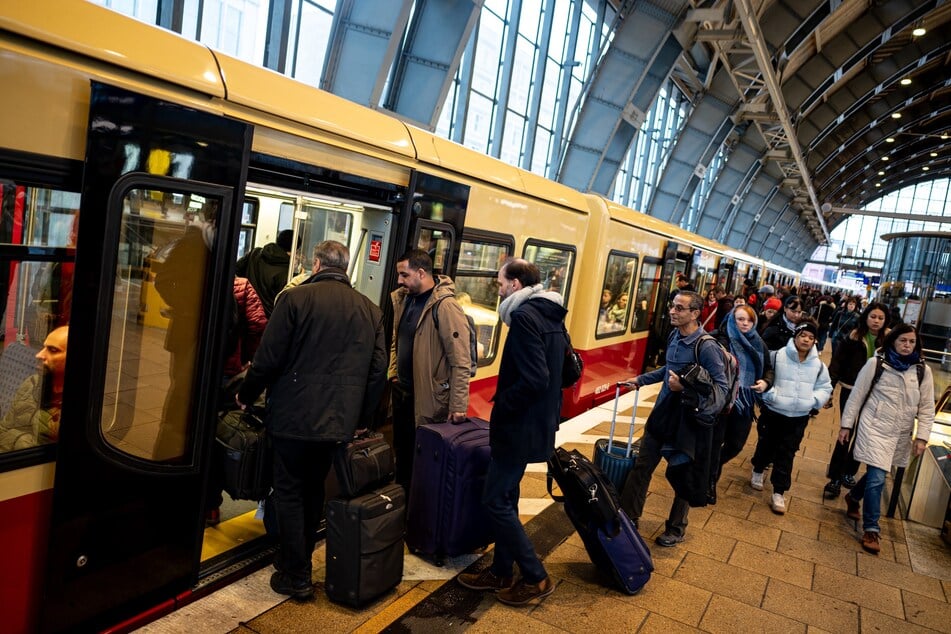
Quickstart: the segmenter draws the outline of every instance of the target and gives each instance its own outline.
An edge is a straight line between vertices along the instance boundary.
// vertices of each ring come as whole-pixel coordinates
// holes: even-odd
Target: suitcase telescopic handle
[[[607,451],[609,455],[613,448],[613,441],[616,424],[616,419],[621,387],[631,387],[631,382],[622,381],[616,383],[616,392],[614,401],[612,417],[609,435],[608,447]],[[639,394],[639,390],[635,390],[635,401],[633,406],[625,458],[629,458],[631,456],[633,444],[633,438]]]

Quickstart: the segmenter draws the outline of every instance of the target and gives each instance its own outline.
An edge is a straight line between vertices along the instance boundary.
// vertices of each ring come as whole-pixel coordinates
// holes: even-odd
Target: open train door
[[[408,198],[408,234],[403,241],[407,249],[418,248],[428,252],[433,260],[433,275],[443,274],[454,278],[458,264],[469,195],[469,186],[428,174],[415,172],[410,184],[411,194]]]
[[[230,279],[242,191],[250,147],[251,128],[240,122],[94,82],[92,86],[67,362],[67,373],[56,469],[48,562],[40,620],[43,631],[91,630],[164,603],[196,583],[200,559],[203,481],[213,435],[216,390],[221,371],[222,317],[231,289]]]
[[[658,367],[665,364],[665,359],[661,356],[664,352],[668,335],[670,331],[670,321],[668,311],[668,304],[673,292],[676,287],[674,283],[677,273],[686,273],[688,264],[685,256],[677,250],[680,245],[670,240],[665,247],[661,276],[661,287],[656,296],[656,305],[652,313],[653,316],[649,331],[645,366],[650,367]]]

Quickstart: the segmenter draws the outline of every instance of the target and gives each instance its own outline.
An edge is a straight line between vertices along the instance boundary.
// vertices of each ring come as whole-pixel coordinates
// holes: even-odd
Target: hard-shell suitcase
[[[219,418],[216,431],[216,437],[220,452],[220,459],[223,463],[223,488],[234,500],[260,500],[266,497],[271,487],[272,467],[272,453],[268,445],[263,422],[257,409],[249,408],[245,410],[234,410],[223,413]]]
[[[394,457],[393,450],[380,433],[368,432],[339,447],[334,456],[334,470],[339,488],[339,497],[353,498],[369,490],[391,482],[394,476]]]
[[[445,558],[467,553],[490,544],[493,540],[487,514],[482,504],[481,499],[490,457],[488,421],[470,418],[459,424],[450,423],[421,425],[416,430],[416,451],[409,497],[406,540],[410,551],[433,559],[437,564],[441,564]]]
[[[396,587],[402,579],[404,554],[405,494],[401,485],[390,484],[351,500],[333,499],[326,505],[326,567],[325,590],[331,600],[356,607],[363,606]]]
[[[633,470],[637,455],[637,444],[633,439],[639,391],[635,390],[635,399],[633,407],[627,445],[615,444],[614,437],[617,413],[621,387],[629,384],[618,381],[616,385],[616,393],[610,429],[609,438],[596,440],[593,458],[594,463],[600,468],[612,483],[617,491],[621,491],[629,473]]]

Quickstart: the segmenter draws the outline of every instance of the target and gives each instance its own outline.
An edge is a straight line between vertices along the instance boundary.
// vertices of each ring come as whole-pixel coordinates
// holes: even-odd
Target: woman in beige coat
[[[846,444],[854,428],[854,459],[867,465],[866,472],[849,494],[845,495],[848,517],[858,520],[860,504],[864,499],[862,547],[872,553],[879,553],[879,523],[882,491],[886,474],[894,466],[907,466],[911,452],[917,457],[925,451],[935,415],[934,385],[931,369],[922,363],[920,342],[913,327],[902,323],[888,334],[876,356],[868,360],[859,373],[843,413],[838,442]],[[880,358],[883,370],[878,380],[874,380]]]

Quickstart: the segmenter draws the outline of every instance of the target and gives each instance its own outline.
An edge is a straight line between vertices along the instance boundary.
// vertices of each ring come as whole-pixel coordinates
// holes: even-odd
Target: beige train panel
[[[3,0],[0,12],[0,28],[107,63],[135,70],[212,96],[223,97],[225,92],[214,57],[205,46],[168,31],[138,21],[83,0]]]
[[[0,32],[0,76],[5,86],[17,88],[7,92],[0,102],[0,137],[3,147],[46,155],[79,160],[84,159],[89,108],[91,79],[151,96],[170,100],[183,105],[220,113],[213,98],[193,91],[185,91],[158,80],[65,51],[37,45],[22,39],[12,39]]]
[[[53,488],[55,469],[55,462],[50,462],[0,473],[0,502],[2,502],[26,495],[33,494],[45,490]]]
[[[317,129],[406,157],[415,158],[416,152],[406,126],[398,120],[264,68],[257,67],[221,53],[215,53],[226,85],[228,101],[262,112],[298,122]]]
[[[285,132],[258,125],[254,130],[253,147],[254,151],[322,167],[333,169],[371,179],[401,186],[407,186],[410,178],[410,167],[358,152],[346,147],[340,147],[300,137],[290,131]]]
[[[504,188],[516,191],[524,191],[524,185],[517,168],[458,144],[411,126],[406,126],[417,150],[417,157],[420,163],[433,165],[460,174],[478,174],[480,178]]]
[[[590,210],[590,205],[587,196],[574,189],[547,179],[537,174],[524,170],[519,170],[524,187],[526,193],[567,207],[582,210]]]

